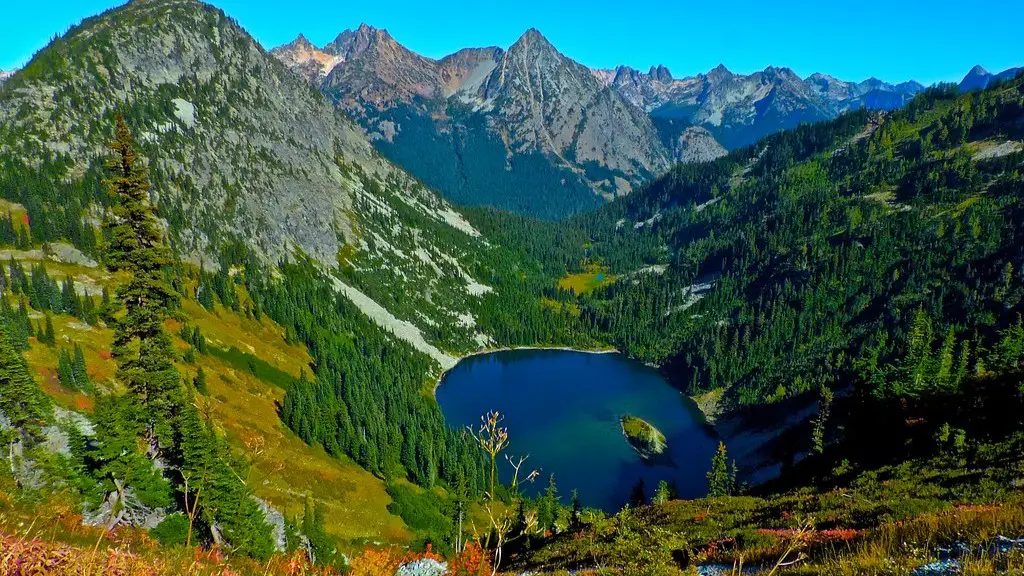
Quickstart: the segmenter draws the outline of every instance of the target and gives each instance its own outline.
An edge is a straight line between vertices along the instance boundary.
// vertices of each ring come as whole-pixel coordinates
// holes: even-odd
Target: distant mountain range
[[[10,77],[14,74],[14,71],[5,71],[1,69],[0,70],[0,85],[1,85]]]
[[[764,136],[799,124],[833,118],[847,110],[861,108],[888,110],[901,107],[926,87],[914,80],[894,85],[874,78],[851,83],[818,73],[802,79],[789,68],[770,67],[748,75],[734,74],[721,65],[705,74],[676,79],[665,66],[655,66],[645,73],[623,65],[614,69],[590,69],[562,54],[535,29],[529,30],[506,50],[498,47],[468,48],[437,60],[418,55],[397,42],[387,31],[363,24],[356,30],[347,30],[322,48],[301,37],[271,51],[275,57],[321,90],[359,123],[382,153],[458,203],[487,205],[555,219],[598,205],[604,200],[624,195],[676,162],[707,161],[754,142]],[[960,85],[966,90],[982,87],[994,80],[1015,76],[1017,68],[994,76],[975,66]]]
[[[469,204],[485,204],[553,218],[601,204],[600,195],[608,199],[630,192],[633,187],[664,171],[673,160],[647,113],[604,85],[589,69],[559,53],[537,30],[530,30],[506,51],[496,47],[462,50],[437,61],[417,55],[396,42],[386,31],[363,25],[319,49],[303,38],[273,50],[274,56],[315,84],[364,127],[380,151],[456,201]]]

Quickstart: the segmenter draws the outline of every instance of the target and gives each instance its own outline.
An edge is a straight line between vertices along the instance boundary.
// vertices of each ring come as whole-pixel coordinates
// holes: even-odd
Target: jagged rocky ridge
[[[599,205],[598,195],[610,199],[630,192],[636,185],[665,170],[673,160],[648,116],[602,83],[587,68],[561,54],[536,30],[530,30],[506,51],[497,47],[465,49],[437,61],[417,55],[394,40],[386,31],[364,25],[311,52],[303,37],[272,52],[284,63],[313,82],[362,126],[385,154],[458,202],[486,204],[548,216],[560,216]],[[338,61],[329,72],[317,77],[309,71],[332,58]]]
[[[388,32],[364,24],[318,49],[302,36],[271,53],[323,91],[361,125],[382,152],[457,202],[492,205],[542,216],[561,216],[594,206],[596,197],[612,198],[629,192],[676,161],[707,161],[780,130],[835,117],[845,111],[864,107],[885,110],[901,107],[925,87],[914,81],[892,84],[874,78],[852,83],[819,73],[801,79],[791,69],[772,67],[749,75],[734,74],[723,66],[696,76],[676,79],[666,66],[653,66],[647,73],[628,67],[590,70],[558,52],[537,30],[529,30],[506,51],[496,47],[464,49],[438,60],[422,57],[398,43]],[[964,81],[965,89],[1014,74],[988,75],[978,67]]]

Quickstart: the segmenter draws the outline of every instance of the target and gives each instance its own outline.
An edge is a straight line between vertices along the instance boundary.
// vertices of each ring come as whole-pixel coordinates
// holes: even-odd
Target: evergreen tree
[[[80,388],[87,389],[91,386],[90,385],[83,351],[80,345],[76,343],[74,349],[74,356],[72,362],[72,373],[76,382]]]
[[[311,496],[307,496],[304,511],[301,527],[302,533],[308,538],[315,565],[321,566],[331,566],[334,562],[337,555],[337,545],[334,539],[326,533],[324,526],[324,512],[322,506],[314,501]]]
[[[833,392],[829,387],[823,384],[820,389],[820,396],[818,404],[818,413],[815,419],[812,434],[812,449],[814,453],[821,454],[824,450],[826,425],[830,414],[831,406],[833,399]]]
[[[558,497],[558,493],[554,474],[550,474],[548,485],[538,502],[538,511],[537,516],[538,526],[542,531],[553,530],[556,525],[559,507]]]
[[[56,341],[55,331],[51,315],[46,313],[43,330],[40,330],[39,341],[53,347]]]
[[[720,442],[717,450],[712,459],[711,468],[707,474],[708,484],[708,497],[714,497],[725,496],[730,494],[732,488],[731,485],[729,467],[726,447],[724,443]]]
[[[144,453],[140,451],[138,439],[144,428],[144,423],[139,420],[134,399],[129,395],[98,397],[92,419],[95,429],[94,448],[86,455],[95,476],[100,482],[104,494],[109,494],[110,516],[106,520],[108,528],[112,528],[121,522],[129,509],[129,493],[143,505],[151,507],[166,507],[172,502],[169,484]]]
[[[204,371],[202,367],[200,366],[197,371],[195,378],[193,380],[193,385],[198,393],[205,395],[208,393],[207,388],[206,376]]]
[[[145,420],[150,441],[155,442],[170,435],[169,421],[180,379],[173,364],[174,355],[170,339],[163,327],[163,322],[177,306],[177,297],[164,277],[164,269],[172,263],[168,247],[162,244],[160,232],[148,198],[149,183],[136,151],[134,141],[122,118],[117,116],[115,137],[109,146],[112,154],[106,164],[110,177],[105,182],[117,202],[103,226],[109,238],[105,253],[106,265],[111,272],[126,272],[128,277],[117,289],[118,300],[125,310],[123,316],[114,320],[115,335],[112,352],[118,364],[117,376],[138,399],[147,412]]]
[[[668,482],[664,480],[659,481],[659,482],[652,499],[652,503],[657,504],[663,504],[670,500],[670,490]]]
[[[569,523],[569,527],[571,531],[579,531],[582,527],[582,506],[579,497],[578,492],[575,488],[571,494],[571,509]]]
[[[26,361],[13,344],[6,329],[0,324],[0,412],[9,423],[9,427],[0,427],[0,440],[7,449],[5,456],[9,459],[12,473],[15,465],[15,445],[19,442],[33,442],[38,439],[42,427],[45,423],[50,407],[49,400],[32,377]]]

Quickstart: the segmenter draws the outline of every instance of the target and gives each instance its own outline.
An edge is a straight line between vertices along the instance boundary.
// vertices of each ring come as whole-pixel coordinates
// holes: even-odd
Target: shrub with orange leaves
[[[400,564],[405,564],[422,560],[433,560],[439,562],[444,562],[444,558],[433,551],[433,546],[431,543],[427,543],[425,552],[418,552],[410,551],[406,553],[404,557],[400,560]]]
[[[350,576],[393,576],[402,561],[401,556],[391,549],[378,550],[368,548],[358,556],[352,560]]]
[[[491,573],[491,568],[489,562],[488,556],[480,546],[473,542],[469,542],[466,547],[449,562],[449,574],[452,576],[482,576]]]

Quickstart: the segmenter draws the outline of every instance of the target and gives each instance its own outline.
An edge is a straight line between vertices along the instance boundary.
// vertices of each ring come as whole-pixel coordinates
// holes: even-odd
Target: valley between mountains
[[[976,66],[959,84],[852,82],[775,66],[744,76],[723,67],[680,79],[666,68],[590,70],[531,28],[509,47],[470,47],[436,60],[414,53],[384,30],[363,25],[320,47],[302,37],[268,51],[227,13],[196,0],[136,0],[89,18],[54,39],[20,70],[0,74],[0,568],[2,574],[733,574],[1016,574],[1024,571],[1024,83],[1020,67],[993,75]],[[437,392],[451,376],[459,398]],[[505,399],[477,413],[472,401]]]

